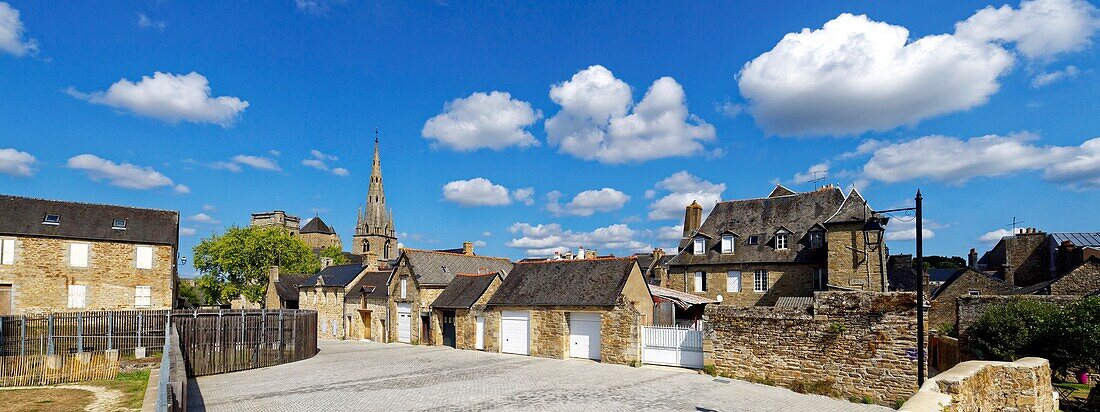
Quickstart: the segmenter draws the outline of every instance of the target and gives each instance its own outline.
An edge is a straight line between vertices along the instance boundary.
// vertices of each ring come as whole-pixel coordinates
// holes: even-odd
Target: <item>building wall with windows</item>
[[[55,311],[66,311],[134,309],[166,309],[174,307],[174,247],[166,245],[152,245],[83,240],[0,235],[0,315],[41,313]]]
[[[814,269],[824,269],[824,265],[813,265],[788,263],[756,264],[746,263],[741,264],[687,266],[684,270],[669,274],[667,281],[668,288],[687,292],[717,300],[721,297],[721,305],[740,306],[774,305],[780,296],[814,296]]]

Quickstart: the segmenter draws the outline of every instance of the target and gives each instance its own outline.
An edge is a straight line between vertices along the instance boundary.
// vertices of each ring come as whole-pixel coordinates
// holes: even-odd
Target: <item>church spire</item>
[[[375,141],[371,172],[365,208],[361,210],[356,228],[355,253],[372,254],[382,260],[396,258],[397,253],[395,231],[392,212],[386,205],[381,167],[378,131],[375,129]]]

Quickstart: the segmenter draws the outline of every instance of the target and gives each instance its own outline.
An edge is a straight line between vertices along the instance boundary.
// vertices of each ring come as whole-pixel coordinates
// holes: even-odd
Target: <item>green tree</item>
[[[186,281],[181,279],[178,284],[179,288],[178,294],[180,298],[194,306],[201,306],[206,304],[205,299],[202,298],[202,292],[196,287],[192,281]]]
[[[1001,306],[994,307],[984,313],[981,317],[969,330],[970,343],[974,351],[983,359],[1013,361],[1021,357],[1034,356],[1049,358],[1050,339],[1052,330],[1057,320],[1059,308],[1053,304],[1029,299],[1020,299]]]
[[[322,249],[321,248],[320,257],[330,258],[333,260],[333,264],[340,265],[350,263],[350,261],[341,249],[334,246],[329,246]]]
[[[1050,342],[1052,349],[1048,358],[1057,370],[1072,372],[1081,370],[1094,371],[1100,371],[1100,336],[1100,297],[1090,297],[1075,302],[1062,309],[1056,323],[1052,329],[1052,338]]]
[[[205,239],[194,248],[194,267],[204,274],[195,281],[197,285],[204,293],[208,304],[229,301],[241,295],[250,302],[264,302],[270,266],[279,266],[281,271],[291,273],[312,273],[318,271],[319,263],[305,243],[282,229],[274,227],[231,227],[224,234]]]

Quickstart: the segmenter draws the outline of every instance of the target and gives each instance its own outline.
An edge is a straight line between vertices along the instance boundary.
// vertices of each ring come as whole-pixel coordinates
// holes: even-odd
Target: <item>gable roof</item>
[[[383,299],[388,296],[388,289],[387,287],[390,271],[374,271],[365,273],[355,285],[351,289],[351,293],[365,292],[367,298]]]
[[[454,278],[432,303],[432,308],[451,309],[468,309],[474,305],[482,296],[486,291],[494,280],[500,277],[500,272],[494,272],[483,274],[458,274]]]
[[[717,242],[708,242],[707,252],[703,255],[690,254],[690,239],[682,239],[679,248],[680,252],[670,261],[671,265],[734,263],[757,262],[822,262],[825,258],[825,248],[810,248],[800,241],[809,229],[836,214],[845,199],[839,188],[830,187],[809,192],[774,197],[727,201],[717,203],[697,232],[713,237],[728,230],[745,237],[760,236],[758,244],[752,245],[738,241],[733,254],[722,254],[717,248]],[[775,234],[781,227],[795,233],[788,245],[789,251],[777,251],[770,243]]]
[[[1009,288],[1013,286],[1006,284],[1004,280],[992,276],[984,272],[979,271],[971,267],[964,267],[966,268],[959,269],[939,287],[931,294],[930,299],[935,299],[948,289],[957,280],[968,273],[983,277],[994,282],[999,282]]]
[[[635,258],[605,258],[535,262],[516,264],[489,301],[488,305],[505,306],[528,306],[543,305],[566,306],[614,306],[636,264]]]
[[[793,195],[797,193],[793,191],[778,183],[773,190],[767,197],[771,198],[776,197]]]
[[[308,233],[335,234],[335,231],[329,226],[319,217],[313,217],[300,229],[299,233],[305,234]]]
[[[121,206],[60,201],[5,195],[0,195],[0,235],[16,235],[116,242],[156,244],[178,246],[179,212]],[[47,213],[61,216],[59,224],[42,224]],[[114,219],[126,219],[125,229],[112,229]]]
[[[862,222],[871,217],[873,213],[869,207],[867,202],[857,190],[853,188],[835,213],[825,221],[825,224],[852,222]]]
[[[491,257],[412,249],[402,249],[402,259],[406,260],[417,282],[422,285],[446,285],[450,283],[457,273],[475,273],[501,272],[508,274],[513,268],[512,262],[506,258]]]
[[[332,286],[347,287],[366,268],[361,264],[346,264],[342,265],[335,265],[324,268],[315,275],[311,276],[302,283],[302,286],[317,286],[319,277],[323,286]]]
[[[278,296],[285,301],[297,301],[299,292],[298,287],[310,276],[304,275],[285,275],[279,274],[279,280],[274,283]]]

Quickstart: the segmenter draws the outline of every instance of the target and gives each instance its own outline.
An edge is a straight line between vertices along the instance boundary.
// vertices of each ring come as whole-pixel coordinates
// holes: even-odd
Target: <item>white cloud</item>
[[[340,167],[339,167],[331,169],[331,173],[338,176],[346,176],[350,175],[350,173],[347,169]]]
[[[486,231],[482,233],[483,238],[484,237],[491,237],[492,235],[492,233],[488,231]]]
[[[211,163],[208,167],[219,170],[226,170],[234,173],[238,173],[242,171],[242,168],[237,164],[232,162],[222,161],[217,161]]]
[[[202,212],[195,214],[186,218],[187,221],[206,224],[218,224],[221,222],[208,215]]]
[[[1011,231],[1006,229],[996,229],[998,230],[991,231],[984,234],[979,237],[979,242],[990,244],[999,242],[1001,238],[1012,235]]]
[[[38,44],[36,40],[32,39],[24,39],[24,35],[26,30],[20,18],[20,11],[14,8],[7,2],[0,2],[0,51],[19,57],[29,54],[32,56],[38,52]]]
[[[740,104],[736,104],[731,102],[727,100],[722,104],[716,106],[716,111],[730,118],[734,118],[744,111],[744,105]]]
[[[668,193],[652,203],[648,215],[649,220],[678,219],[683,219],[685,207],[696,201],[704,208],[704,213],[708,213],[722,198],[722,194],[727,186],[723,183],[717,184],[704,180],[685,171],[680,171],[657,183],[654,187],[659,191]]]
[[[67,166],[73,169],[84,170],[92,181],[107,180],[109,184],[122,188],[142,190],[168,186],[178,193],[185,194],[190,192],[189,187],[182,185],[176,185],[171,179],[150,167],[142,167],[127,163],[117,163],[89,154],[82,154],[68,159]]]
[[[273,149],[272,149],[267,152],[273,156],[281,156],[281,151]]]
[[[301,12],[318,16],[326,15],[330,10],[332,5],[336,3],[344,4],[344,0],[295,0],[296,9]]]
[[[632,107],[633,99],[630,88],[626,83],[614,77],[611,71],[599,65],[593,65],[573,75],[571,79],[552,86],[549,98],[562,107],[560,111],[545,123],[549,144],[559,146],[560,151],[582,159],[614,164],[645,161],[662,158],[694,155],[706,151],[702,143],[715,140],[715,128],[687,110],[683,87],[671,77],[663,77],[653,82],[646,94],[636,106]]]
[[[484,247],[488,244],[486,242],[481,240],[478,240],[473,242],[473,246],[478,247]]]
[[[554,191],[555,195],[547,197],[550,201],[547,205],[547,210],[556,216],[564,215],[585,216],[590,216],[597,212],[607,212],[621,209],[631,197],[622,192],[611,188],[603,188],[598,190],[589,190],[578,193],[571,201],[563,206],[558,203],[560,196],[560,192]]]
[[[504,244],[508,247],[523,250],[527,256],[546,256],[551,255],[555,252],[563,252],[583,247],[587,249],[596,249],[602,254],[612,251],[619,251],[629,253],[653,249],[651,245],[635,239],[643,233],[634,230],[624,224],[617,224],[599,228],[588,232],[578,232],[571,230],[564,230],[558,223],[532,225],[528,223],[517,222],[508,229],[515,237]]]
[[[512,190],[512,197],[515,201],[520,202],[529,206],[535,203],[534,197],[535,191],[532,187],[527,187],[525,188],[520,188]]]
[[[884,236],[885,240],[890,241],[906,241],[915,240],[917,232],[915,223],[915,219],[906,221],[892,219],[887,225],[887,230]],[[946,227],[946,225],[941,225],[924,218],[922,230],[924,240],[935,238],[935,233],[933,229],[937,229]]]
[[[30,177],[33,173],[32,165],[37,161],[35,157],[29,153],[20,151],[13,148],[0,149],[0,174],[4,174],[19,177]]]
[[[425,139],[434,140],[432,147],[443,147],[458,151],[471,151],[483,148],[498,150],[513,146],[522,147],[538,146],[539,142],[525,129],[542,117],[541,112],[532,109],[531,105],[527,102],[512,98],[508,92],[494,91],[488,94],[476,92],[465,98],[459,98],[447,103],[442,113],[426,121],[422,130],[422,135]]]
[[[1031,86],[1034,88],[1040,88],[1064,79],[1076,77],[1079,73],[1079,71],[1076,66],[1069,65],[1065,69],[1048,72],[1045,71],[1037,75],[1032,79]]]
[[[245,155],[241,154],[235,156],[231,159],[233,163],[238,164],[246,165],[257,169],[273,171],[280,171],[282,170],[277,161],[270,158],[258,156]]]
[[[997,45],[963,40],[951,35],[933,35],[910,41],[907,28],[870,20],[866,16],[843,13],[817,30],[804,29],[800,32],[787,34],[774,48],[747,63],[738,74],[740,91],[750,104],[750,111],[758,124],[771,133],[783,135],[832,134],[855,134],[870,130],[887,130],[905,124],[914,124],[923,119],[984,104],[999,88],[997,78],[1008,70],[1014,62],[1011,54]]]
[[[1034,0],[1021,2],[1018,9],[1005,4],[997,9],[990,5],[979,11],[965,21],[956,24],[956,36],[978,42],[1014,43],[1016,50],[1031,59],[1049,59],[1061,53],[1080,50],[1091,44],[1091,37],[1100,25],[1096,7],[1084,0]]]
[[[826,172],[828,172],[830,166],[830,162],[827,161],[810,166],[805,172],[797,172],[791,181],[796,184],[803,184],[817,178],[824,177]]]
[[[663,240],[680,240],[683,236],[683,226],[663,226],[658,229],[656,234],[656,238]]]
[[[211,123],[227,127],[231,126],[245,109],[249,107],[249,103],[236,97],[226,96],[212,97],[208,79],[195,71],[185,75],[158,72],[151,77],[145,75],[137,83],[122,79],[110,86],[106,92],[83,93],[71,88],[67,92],[73,96],[96,104],[100,104],[172,123],[177,123],[182,120],[197,123]]]
[[[340,176],[347,176],[351,173],[346,169],[341,167],[331,168],[328,163],[340,160],[337,156],[323,153],[316,149],[310,150],[310,158],[303,159],[301,163],[306,166],[320,170],[330,172],[335,175]]]
[[[161,20],[154,20],[149,17],[144,13],[138,13],[137,26],[141,28],[153,28],[162,31],[166,28],[167,25],[165,21]]]
[[[182,236],[194,236],[197,232],[195,228],[180,227],[179,231],[179,235]]]
[[[1005,175],[1027,170],[1042,170],[1044,179],[1074,190],[1100,189],[1100,138],[1085,141],[1079,146],[1038,146],[1033,143],[1038,137],[1029,133],[1019,133],[1006,136],[990,135],[963,140],[944,136],[927,136],[901,143],[883,144],[874,150],[871,158],[863,167],[863,177],[890,183],[923,178],[960,185],[975,177],[988,177]]]
[[[508,189],[501,185],[494,184],[487,179],[479,177],[468,180],[460,180],[450,182],[443,186],[443,196],[445,200],[456,203],[462,206],[496,206],[507,205],[511,203]]]
[[[201,207],[205,211],[215,211],[217,210],[216,207],[210,204],[205,204]]]

